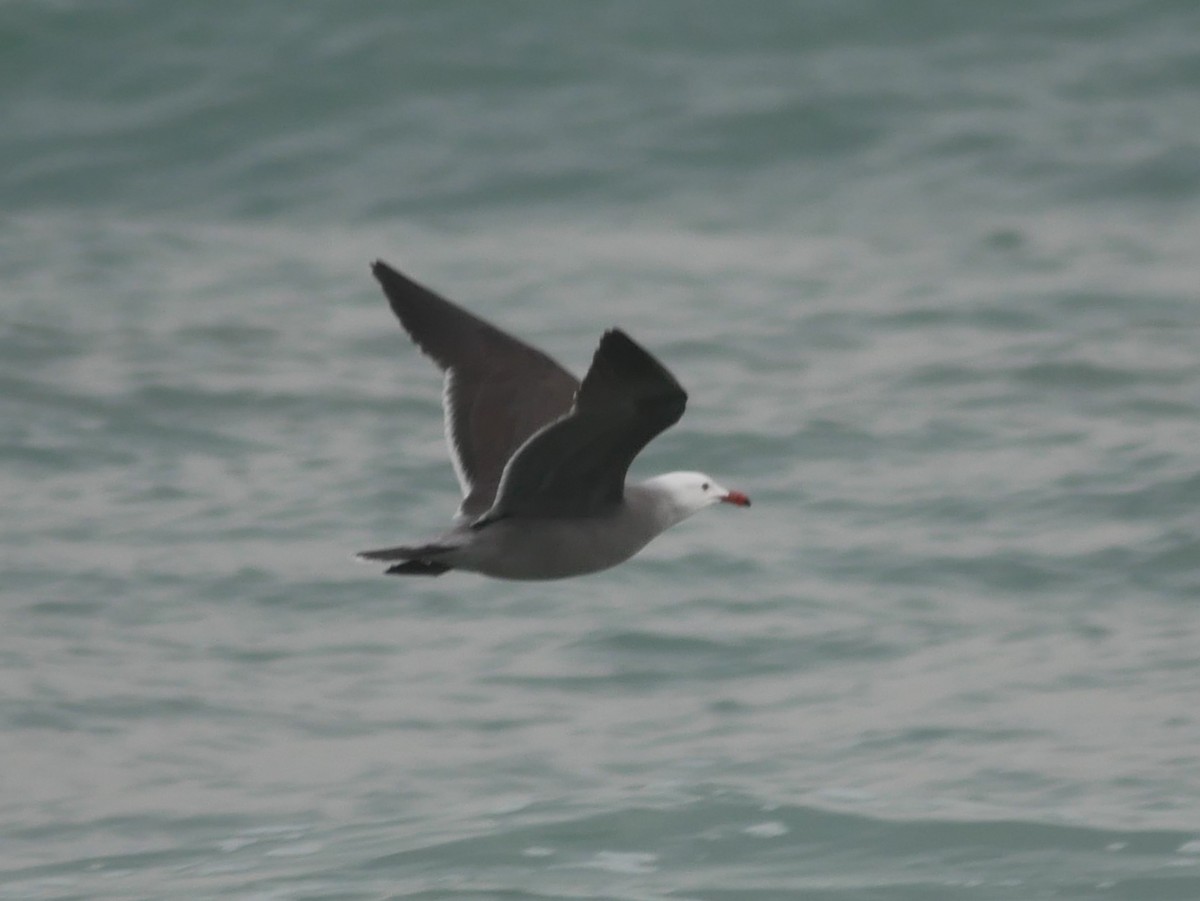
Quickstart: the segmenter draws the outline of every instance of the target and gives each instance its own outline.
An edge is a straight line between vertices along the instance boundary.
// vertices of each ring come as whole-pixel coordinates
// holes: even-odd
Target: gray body
[[[626,485],[623,500],[606,513],[583,518],[512,517],[491,522],[475,530],[465,523],[431,542],[430,547],[444,547],[445,551],[426,553],[425,560],[501,579],[526,580],[558,579],[596,572],[619,564],[633,556],[662,531],[681,519],[667,495],[649,483]]]

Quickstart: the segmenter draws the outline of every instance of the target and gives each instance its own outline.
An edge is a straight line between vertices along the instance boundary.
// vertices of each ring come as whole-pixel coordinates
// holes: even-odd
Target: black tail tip
[[[452,567],[439,563],[416,560],[412,560],[389,567],[384,574],[397,575],[407,575],[438,576],[450,570]]]

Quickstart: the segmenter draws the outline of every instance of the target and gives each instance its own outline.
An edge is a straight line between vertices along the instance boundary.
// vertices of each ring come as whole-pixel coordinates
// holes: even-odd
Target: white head
[[[679,522],[706,507],[722,502],[744,507],[750,506],[750,499],[741,492],[728,490],[704,473],[683,471],[664,474],[646,480],[643,484],[661,496],[670,509],[672,521]]]

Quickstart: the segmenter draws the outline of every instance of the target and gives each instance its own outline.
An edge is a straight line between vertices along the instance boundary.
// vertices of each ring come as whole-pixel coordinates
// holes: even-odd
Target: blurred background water
[[[372,3],[6,0],[0,17],[0,898],[859,899],[1200,899],[1200,296],[1200,8],[1191,0],[818,2]],[[458,503],[441,433],[440,379],[394,324],[366,265],[379,256],[583,370],[603,328],[619,323],[659,355],[692,392],[688,415],[639,459],[638,474],[700,467],[756,499],[752,511],[713,510],[674,530],[625,567],[585,579],[543,584],[385,578],[351,560],[353,550],[427,535]]]

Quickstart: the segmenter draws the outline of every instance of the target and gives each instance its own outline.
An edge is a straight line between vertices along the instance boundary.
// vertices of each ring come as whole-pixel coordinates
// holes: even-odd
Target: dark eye
[[[710,483],[706,482],[705,481],[702,485],[702,490],[707,491],[710,489]]]

